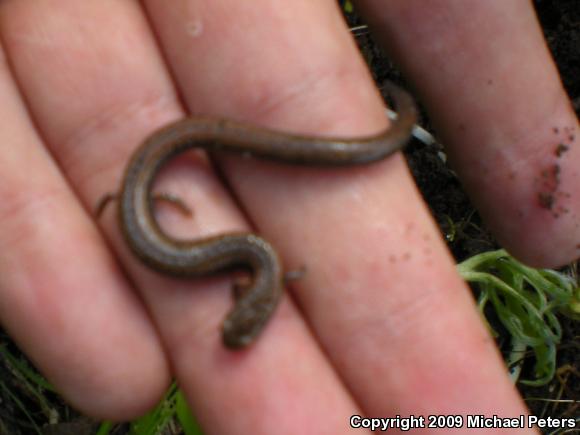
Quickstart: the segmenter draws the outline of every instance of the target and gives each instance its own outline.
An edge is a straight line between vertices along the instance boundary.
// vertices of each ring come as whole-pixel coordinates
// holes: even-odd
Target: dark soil
[[[498,244],[487,231],[484,224],[463,190],[454,172],[445,164],[439,155],[444,151],[442,146],[426,145],[414,139],[405,153],[415,179],[453,254],[458,262],[479,253],[498,248]],[[518,386],[533,414],[544,417],[580,417],[580,323],[562,317],[564,336],[558,350],[557,375],[553,382],[543,387]],[[534,3],[547,41],[560,72],[562,80],[577,113],[580,111],[580,3],[576,0],[536,0]],[[389,80],[400,83],[404,80],[396,67],[374,42],[371,34],[363,27],[364,23],[355,14],[349,14],[347,18],[351,27],[358,28],[354,32],[361,51],[372,68],[374,77],[379,87]],[[427,114],[422,110],[423,120],[422,125],[432,132]],[[574,401],[576,403],[562,402],[549,402],[538,398],[553,400]],[[497,342],[500,347],[504,340],[500,337]]]
[[[483,251],[497,248],[497,244],[488,233],[478,214],[471,205],[454,173],[448,168],[439,156],[444,149],[438,145],[428,146],[414,140],[408,148],[406,155],[418,185],[454,255],[458,261]],[[31,421],[42,427],[45,434],[84,434],[95,433],[95,423],[87,420],[69,408],[54,394],[46,392],[42,400],[29,388],[10,362],[0,354],[0,435],[14,435],[35,433]],[[558,376],[549,386],[534,388],[520,386],[521,391],[533,413],[545,417],[580,417],[580,329],[577,322],[563,319],[564,337],[558,351]],[[577,111],[580,107],[580,5],[577,0],[535,0],[535,4],[548,42],[561,73],[564,84]],[[361,49],[372,68],[379,88],[387,79],[397,82],[402,80],[400,74],[388,59],[374,43],[370,34],[364,28],[354,32]],[[14,354],[19,352],[7,335],[0,330],[0,345],[6,345]],[[352,13],[347,17],[352,26],[364,24]],[[571,400],[577,403],[562,403],[543,401],[537,398]],[[111,433],[126,433],[127,426],[117,426]],[[59,415],[59,425],[49,425],[55,412]],[[429,127],[428,117],[424,116],[424,126]]]

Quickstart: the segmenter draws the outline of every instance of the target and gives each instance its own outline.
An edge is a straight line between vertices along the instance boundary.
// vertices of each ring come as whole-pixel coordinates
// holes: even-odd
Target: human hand
[[[2,205],[1,318],[6,327],[71,402],[89,414],[124,419],[143,412],[159,398],[173,373],[208,433],[292,433],[310,428],[311,433],[347,433],[351,414],[378,416],[475,413],[515,416],[526,413],[483,326],[400,156],[367,167],[335,170],[289,167],[231,156],[218,159],[220,169],[259,232],[274,243],[290,270],[307,265],[306,277],[293,284],[294,301],[287,297],[258,341],[248,350],[234,354],[222,348],[219,325],[231,302],[229,279],[215,278],[187,282],[168,279],[143,268],[127,251],[112,212],[101,221],[110,249],[88,213],[102,195],[117,186],[130,153],[152,130],[189,113],[225,116],[285,130],[317,134],[359,135],[380,130],[386,123],[381,101],[333,2],[214,2],[144,2],[144,8],[133,2],[60,2],[57,10],[48,2],[5,1],[0,10],[0,33],[14,76],[5,71],[1,82],[5,143],[12,145],[0,158],[5,179]],[[247,229],[247,222],[205,159],[188,157],[171,164],[172,176],[159,188],[177,194],[196,210],[193,221],[162,208],[160,218],[178,237]],[[438,17],[418,2],[394,5],[383,5],[397,34],[410,32],[401,24],[421,13]],[[395,50],[417,84],[416,51],[404,58],[402,46],[412,43],[401,36]],[[441,115],[440,124],[454,126],[455,117]],[[429,71],[440,79],[429,82],[435,89],[446,71]],[[432,28],[437,36],[454,28]],[[451,104],[451,114],[464,114]]]

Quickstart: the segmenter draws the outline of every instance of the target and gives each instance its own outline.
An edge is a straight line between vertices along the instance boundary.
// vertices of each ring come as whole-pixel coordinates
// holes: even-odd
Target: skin
[[[173,237],[196,237],[256,229],[277,248],[287,270],[296,270],[308,259],[309,272],[284,295],[275,316],[249,351],[228,352],[220,342],[220,321],[230,305],[231,281],[220,276],[185,282],[158,275],[142,265],[128,249],[112,212],[95,221],[90,211],[103,193],[116,189],[135,146],[157,128],[189,115],[221,116],[284,131],[344,137],[376,133],[387,127],[383,104],[333,1],[159,1],[58,1],[0,1],[0,35],[5,62],[0,63],[0,144],[0,197],[0,318],[3,326],[70,403],[94,417],[127,420],[151,408],[175,378],[207,434],[353,433],[347,422],[351,414],[379,416],[470,413],[515,416],[526,412],[474,307],[473,302],[399,155],[363,168],[330,169],[323,171],[224,156],[211,164],[199,153],[174,160],[160,176],[160,188],[195,206],[194,220],[160,206],[158,220]],[[556,219],[538,205],[529,183],[543,168],[525,157],[553,156],[553,125],[570,125],[574,117],[528,1],[361,1],[378,32],[437,121],[437,132],[446,132],[446,145],[484,212],[518,250],[547,265],[572,260],[578,234],[570,217]],[[564,175],[580,165],[576,146],[566,153]],[[520,167],[523,176],[510,180],[505,166]],[[527,219],[515,220],[518,205],[527,207]],[[458,117],[471,121],[463,133],[456,124]],[[493,72],[495,88],[479,78]],[[572,177],[561,186],[575,193]],[[580,208],[574,200],[569,209],[577,213]],[[526,428],[508,433],[534,433]]]
[[[389,128],[374,136],[350,139],[293,135],[226,120],[191,118],[176,122],[154,133],[136,150],[125,171],[119,207],[119,220],[123,234],[134,254],[155,270],[175,276],[202,276],[233,267],[245,267],[253,272],[253,282],[238,292],[236,305],[223,322],[223,341],[226,347],[234,349],[245,347],[252,342],[265,326],[279,302],[283,289],[283,277],[279,258],[272,246],[264,239],[250,233],[228,234],[190,241],[177,240],[165,235],[154,217],[152,187],[156,176],[164,164],[173,157],[193,148],[201,148],[210,151],[223,151],[256,156],[270,160],[301,165],[332,166],[348,166],[374,162],[387,157],[398,151],[407,143],[416,119],[416,110],[410,95],[391,84],[390,89],[399,109],[399,117]]]
[[[521,0],[507,4],[495,1],[489,4],[432,1],[429,8],[419,8],[416,0],[409,2],[383,2],[379,0],[362,0],[358,6],[368,13],[370,24],[386,30],[379,36],[389,43],[394,56],[398,58],[406,76],[415,83],[418,94],[428,110],[449,156],[471,198],[500,243],[521,261],[536,267],[560,267],[578,258],[580,251],[580,195],[576,194],[580,179],[579,165],[580,153],[577,117],[559,77],[530,2]],[[404,56],[402,51],[411,46],[419,48],[418,56]],[[497,47],[510,47],[513,56],[498,54]],[[474,36],[473,28],[483,29],[485,35],[495,35],[491,38]],[[441,75],[430,73],[438,67],[446,72]],[[568,151],[558,155],[559,145],[564,145]],[[447,24],[454,30],[441,32]],[[436,34],[438,44],[432,43]]]

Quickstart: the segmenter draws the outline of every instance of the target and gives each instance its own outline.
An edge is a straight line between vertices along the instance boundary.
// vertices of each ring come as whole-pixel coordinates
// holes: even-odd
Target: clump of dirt
[[[414,139],[405,152],[407,160],[417,184],[453,254],[458,262],[478,253],[498,248],[498,244],[486,229],[484,224],[463,190],[457,177],[441,157],[444,150],[440,145],[428,145]],[[577,114],[580,110],[580,11],[577,0],[535,0],[534,4],[549,47],[556,62],[566,89]],[[518,386],[524,397],[571,400],[577,403],[563,403],[532,400],[526,402],[535,415],[557,417],[577,417],[580,413],[580,329],[579,322],[562,318],[563,338],[558,351],[558,369],[556,378],[548,386],[536,387]],[[360,18],[353,14],[347,14],[348,24],[357,29],[354,33],[362,53],[370,66],[379,88],[387,80],[399,83],[404,81],[397,68],[374,42],[371,35]],[[567,211],[557,207],[559,180],[559,167],[557,163],[543,171],[541,183],[544,188],[538,190],[538,203],[556,216]],[[570,147],[563,142],[555,146],[554,153],[556,159],[561,158]],[[432,131],[427,114],[422,110],[423,126]],[[566,138],[570,143],[574,140],[573,133],[568,132]]]

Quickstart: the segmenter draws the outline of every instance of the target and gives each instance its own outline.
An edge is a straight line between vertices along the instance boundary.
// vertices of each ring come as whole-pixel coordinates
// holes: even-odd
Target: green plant
[[[22,356],[18,356],[11,352],[6,345],[0,345],[0,356],[11,375],[12,382],[6,382],[0,377],[0,393],[8,398],[21,415],[20,426],[25,427],[28,433],[42,434],[44,424],[54,425],[67,421],[70,417],[67,410],[61,407],[55,406],[54,389]],[[160,402],[152,411],[130,423],[130,434],[135,435],[156,435],[162,433],[183,433],[187,435],[202,435],[202,431],[192,415],[181,392],[174,383]],[[118,426],[112,422],[104,421],[98,427],[95,435],[107,435],[113,433]],[[0,433],[11,433],[3,427],[3,423],[0,419]]]
[[[517,261],[504,250],[497,250],[476,255],[458,265],[458,271],[465,280],[471,283],[476,283],[479,289],[478,306],[483,315],[488,304],[492,306],[500,321],[511,336],[511,345],[507,360],[512,378],[528,385],[544,385],[553,378],[556,367],[556,349],[561,339],[561,326],[556,314],[560,313],[580,320],[580,290],[573,278],[562,273],[546,269],[535,269],[525,266]],[[529,348],[535,357],[534,378],[519,380],[523,358]],[[496,330],[489,326],[493,334],[497,336]]]
[[[344,0],[340,2],[345,13],[352,13],[354,10],[353,6],[350,0]]]
[[[201,429],[190,412],[185,399],[180,391],[174,383],[169,389],[164,398],[153,410],[131,423],[130,432],[133,435],[156,435],[162,433],[171,425],[176,425],[177,422],[185,435],[203,435]],[[103,422],[99,428],[97,435],[108,435],[114,427],[110,422]],[[177,429],[169,433],[178,433]]]
[[[46,393],[53,393],[54,389],[46,380],[33,369],[29,365],[24,359],[16,356],[4,344],[0,346],[0,357],[4,362],[6,367],[10,373],[15,382],[6,382],[0,377],[0,390],[13,404],[16,410],[20,412],[23,418],[22,425],[27,427],[30,432],[40,434],[42,433],[42,429],[38,422],[40,414],[45,421],[58,421],[60,417],[58,411],[47,396]],[[33,411],[29,403],[34,403],[38,409]]]

